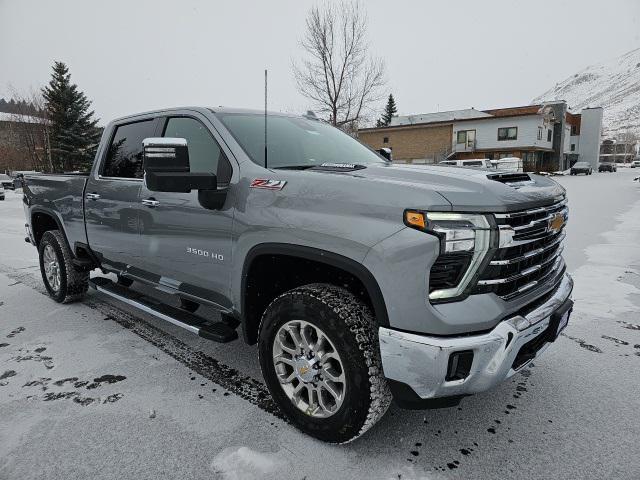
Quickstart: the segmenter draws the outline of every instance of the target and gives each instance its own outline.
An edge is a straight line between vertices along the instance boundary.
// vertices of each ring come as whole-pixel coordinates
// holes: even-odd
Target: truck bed
[[[35,174],[25,175],[25,183],[23,187],[25,206],[31,210],[32,215],[40,212],[53,214],[66,235],[69,244],[72,248],[76,242],[87,243],[83,215],[83,198],[85,186],[89,173],[69,173],[67,174]]]

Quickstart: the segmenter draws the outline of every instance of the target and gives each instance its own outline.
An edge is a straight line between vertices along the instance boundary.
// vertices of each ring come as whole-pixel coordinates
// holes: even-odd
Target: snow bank
[[[228,448],[219,453],[213,460],[211,467],[214,472],[222,475],[225,480],[243,480],[276,479],[287,478],[287,463],[283,460],[272,454],[265,454],[252,450],[246,446]]]
[[[629,283],[620,280],[631,275],[640,275],[638,268],[640,259],[640,201],[637,201],[628,212],[616,216],[618,221],[613,231],[602,234],[607,242],[590,246],[585,250],[589,261],[573,273],[575,285],[573,294],[577,311],[581,311],[593,318],[614,318],[626,312],[638,310],[629,297],[633,294],[640,294],[640,289]]]

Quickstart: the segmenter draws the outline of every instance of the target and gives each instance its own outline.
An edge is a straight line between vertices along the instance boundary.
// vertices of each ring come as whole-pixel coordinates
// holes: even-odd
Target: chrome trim
[[[564,240],[566,236],[566,232],[562,231],[555,240],[547,246],[536,249],[529,252],[521,256],[503,260],[494,260],[490,262],[490,265],[508,265],[517,263],[545,252],[551,249],[556,246]]]
[[[556,211],[551,214],[539,219],[533,220],[528,224],[514,227],[511,227],[516,233],[525,230],[532,228],[539,224],[547,224],[553,217],[559,213],[568,213],[568,209],[564,207],[563,209]]]
[[[547,279],[555,274],[555,278],[550,282],[548,283],[547,288],[540,291],[537,293],[541,296],[545,295],[549,291],[556,287],[561,278],[565,272],[565,265],[563,261],[561,269],[556,270],[552,269],[541,277],[519,288],[515,291],[501,297],[505,300],[509,300],[537,286],[545,283]]]
[[[530,215],[547,211],[560,208],[568,204],[566,198],[554,204],[544,207],[539,207],[532,209],[517,212],[507,213],[498,213],[494,214],[497,219],[504,219],[515,218]]]
[[[97,174],[97,180],[108,181],[114,180],[123,181],[127,181],[142,182],[144,178],[136,178],[116,177],[110,177],[99,174],[98,176]]]
[[[421,399],[471,394],[487,390],[507,379],[526,366],[531,360],[514,370],[512,366],[521,347],[544,332],[549,325],[551,315],[570,298],[574,283],[566,272],[550,298],[541,305],[524,315],[516,315],[498,324],[492,331],[479,335],[452,337],[435,337],[402,332],[383,327],[379,328],[380,349],[385,377],[409,385]],[[470,374],[462,380],[445,381],[450,353],[472,349],[474,356]],[[548,347],[548,343],[537,352],[536,358]]]
[[[109,296],[121,302],[125,303],[160,319],[168,322],[174,325],[185,329],[193,333],[198,334],[200,330],[199,328],[179,321],[179,320],[157,311],[143,304],[139,303],[134,300],[121,296],[90,281],[89,285],[96,290]]]
[[[545,261],[527,268],[516,274],[509,277],[495,279],[483,280],[478,280],[478,285],[484,286],[487,285],[497,285],[509,283],[517,280],[542,269],[542,268],[555,261],[553,268],[557,268],[562,259],[559,257],[562,252],[563,248],[562,246],[554,255]]]

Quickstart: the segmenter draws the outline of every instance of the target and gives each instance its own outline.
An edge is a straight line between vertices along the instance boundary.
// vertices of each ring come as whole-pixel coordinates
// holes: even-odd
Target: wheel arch
[[[33,207],[30,213],[31,231],[35,241],[35,246],[38,247],[41,239],[45,232],[51,230],[59,230],[69,248],[70,246],[62,220],[57,213],[51,210],[40,207]]]
[[[248,252],[243,263],[240,291],[240,317],[242,322],[244,338],[249,345],[257,342],[257,328],[264,309],[252,307],[251,302],[253,297],[250,291],[254,273],[252,269],[260,259],[276,257],[280,258],[285,257],[290,261],[296,261],[311,262],[316,265],[325,266],[335,272],[342,272],[361,283],[379,326],[389,326],[387,308],[379,285],[372,273],[361,263],[351,258],[326,250],[301,245],[281,243],[264,243],[253,246]],[[265,308],[277,295],[262,299]],[[300,285],[294,285],[292,289]],[[304,283],[314,283],[310,281]]]

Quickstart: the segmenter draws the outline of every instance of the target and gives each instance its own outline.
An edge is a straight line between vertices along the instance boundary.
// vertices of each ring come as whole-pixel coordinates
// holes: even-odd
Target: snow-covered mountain
[[[565,100],[573,111],[577,112],[586,107],[604,107],[603,134],[607,136],[612,136],[631,130],[640,136],[640,47],[614,59],[590,66],[559,83],[549,90],[534,99],[531,103],[554,100]]]

